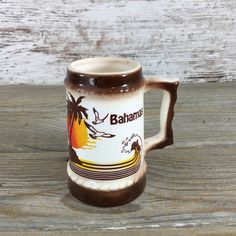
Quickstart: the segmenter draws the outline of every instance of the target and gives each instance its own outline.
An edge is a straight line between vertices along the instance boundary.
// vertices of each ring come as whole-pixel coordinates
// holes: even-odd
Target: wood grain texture
[[[83,1],[79,0],[58,1],[34,0],[0,0],[0,84],[62,84],[65,74],[65,68],[67,63],[79,58],[98,56],[120,56],[137,60],[143,65],[144,73],[150,75],[178,76],[183,81],[193,82],[212,81],[229,81],[236,80],[236,24],[235,19],[236,0],[230,0],[215,1],[209,0],[171,0],[148,0],[96,0]]]
[[[174,121],[175,144],[165,149],[151,152],[146,158],[148,164],[147,187],[141,197],[129,204],[119,207],[103,209],[86,205],[78,201],[70,195],[67,188],[66,171],[67,147],[65,121],[65,96],[64,89],[60,86],[47,87],[21,86],[0,86],[0,93],[0,204],[0,234],[21,235],[38,235],[42,232],[46,235],[76,235],[78,231],[84,235],[168,235],[235,235],[236,231],[236,134],[236,104],[235,83],[218,83],[216,84],[196,84],[180,86]],[[162,97],[156,91],[152,91],[146,95],[145,117],[146,137],[157,131],[153,128],[157,123],[156,119],[158,102]]]
[[[78,234],[82,235],[83,236],[105,236],[109,235],[120,236],[125,236],[129,235],[134,236],[132,235],[139,236],[156,236],[154,235],[163,236],[186,236],[184,235],[199,236],[205,235],[210,236],[234,236],[235,234],[235,228],[233,227],[227,227],[227,229],[218,227],[217,226],[213,228],[188,228],[180,229],[182,228],[171,229],[165,228],[167,229],[149,230],[145,230],[139,229],[138,231],[136,230],[114,231],[105,231],[107,230],[99,231],[93,231],[87,232],[89,231],[59,232],[60,231],[54,232],[26,232],[24,231],[20,234],[16,232],[1,232],[1,236],[17,236],[21,235],[28,236],[37,236],[41,235],[46,236],[60,236],[64,235],[73,236],[78,236]]]

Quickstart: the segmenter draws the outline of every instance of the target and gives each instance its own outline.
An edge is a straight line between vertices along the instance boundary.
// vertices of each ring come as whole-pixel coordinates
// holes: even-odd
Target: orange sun
[[[71,138],[71,145],[75,148],[83,148],[83,147],[88,145],[88,130],[86,126],[85,127],[84,119],[81,120],[80,125],[77,118],[76,120],[74,120],[72,129]]]

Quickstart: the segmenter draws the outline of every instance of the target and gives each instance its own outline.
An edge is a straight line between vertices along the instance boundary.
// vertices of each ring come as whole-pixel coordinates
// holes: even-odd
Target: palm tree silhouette
[[[83,96],[81,96],[76,100],[71,93],[67,91],[67,98],[68,96],[67,103],[67,114],[69,118],[70,124],[68,127],[69,148],[69,152],[70,158],[72,161],[78,161],[78,157],[77,157],[76,153],[72,147],[71,140],[73,126],[75,121],[78,119],[78,123],[80,124],[83,118],[84,120],[84,118],[88,119],[87,109],[79,104],[81,103],[81,102],[83,98],[86,98]]]
[[[115,136],[115,135],[103,132],[104,131],[99,131],[89,124],[85,119],[88,119],[88,112],[87,114],[88,109],[87,109],[81,105],[82,99],[86,97],[85,96],[81,96],[76,100],[71,93],[67,91],[67,113],[70,123],[70,125],[68,125],[69,151],[70,159],[74,161],[78,161],[78,157],[77,157],[76,153],[72,147],[72,139],[71,141],[72,136],[72,132],[73,126],[75,121],[78,120],[79,126],[82,120],[91,133],[89,136],[94,139],[96,139],[99,137],[107,138],[111,138]]]
[[[72,95],[72,94],[68,92],[70,99],[67,99],[67,110],[68,116],[70,119],[70,123],[69,140],[70,144],[71,142],[71,135],[74,122],[74,121],[78,119],[79,124],[80,124],[83,118],[89,119],[88,118],[87,109],[79,104],[81,103],[81,102],[83,98],[85,98],[84,96],[80,96],[76,101],[75,99]]]

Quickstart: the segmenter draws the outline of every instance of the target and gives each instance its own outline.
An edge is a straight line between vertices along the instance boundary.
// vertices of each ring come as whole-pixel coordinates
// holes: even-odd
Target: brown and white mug
[[[178,79],[144,78],[142,74],[142,69],[139,63],[129,60],[120,58],[104,57],[77,60],[68,65],[65,83],[67,102],[67,119],[69,150],[69,159],[67,169],[69,180],[68,185],[70,190],[73,195],[82,201],[93,205],[102,206],[111,206],[120,205],[132,201],[143,192],[146,182],[146,163],[144,159],[145,153],[150,150],[164,148],[165,146],[173,144],[173,134],[171,125],[174,114],[174,107],[177,96]],[[150,138],[144,139],[144,93],[151,89],[163,89],[164,91],[160,113],[160,132],[156,135]]]

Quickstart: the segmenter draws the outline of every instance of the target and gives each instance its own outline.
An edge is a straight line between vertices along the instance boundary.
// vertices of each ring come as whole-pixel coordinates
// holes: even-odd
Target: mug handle
[[[145,139],[144,142],[144,152],[146,153],[151,150],[156,149],[161,149],[165,147],[166,146],[173,144],[173,137],[172,122],[174,115],[174,107],[177,97],[177,90],[179,82],[180,81],[176,78],[163,78],[149,77],[145,79],[145,92],[149,91],[151,89],[163,89],[163,97],[161,106],[160,111],[160,131],[158,134],[151,137]]]

